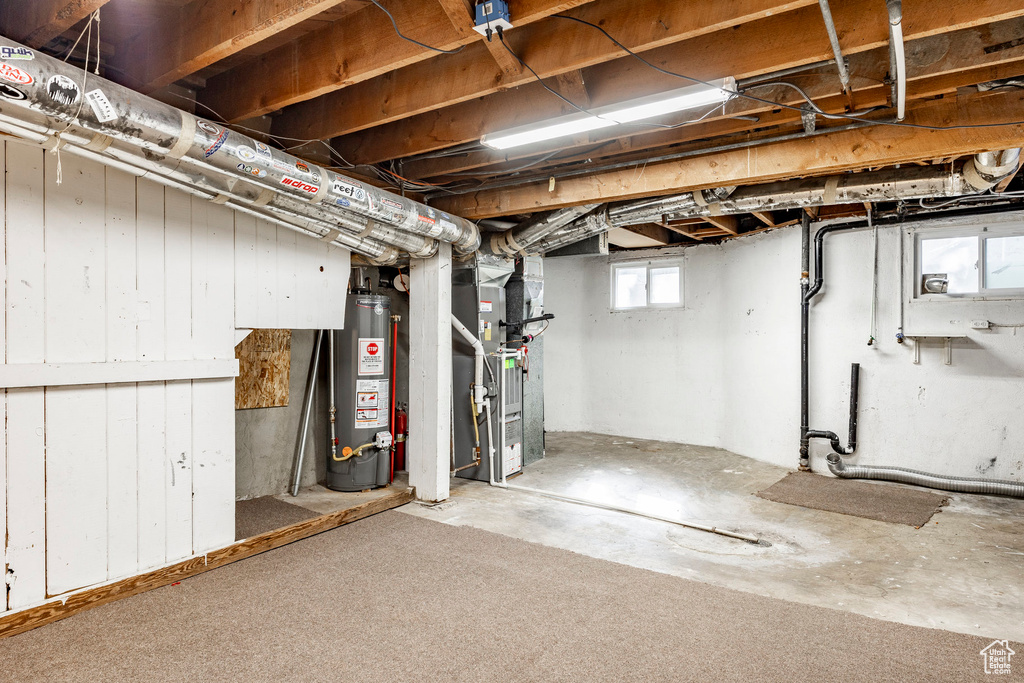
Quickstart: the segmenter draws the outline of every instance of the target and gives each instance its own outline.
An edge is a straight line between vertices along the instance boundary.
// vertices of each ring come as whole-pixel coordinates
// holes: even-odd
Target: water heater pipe
[[[395,420],[397,361],[398,331],[398,324],[401,318],[399,315],[392,315],[391,319],[393,327],[391,350],[392,358],[392,366],[390,396],[390,411],[389,424],[391,436],[391,446],[389,450],[390,456],[390,472],[389,481],[394,482],[394,469],[396,441]]]
[[[335,334],[333,330],[329,332],[329,408],[330,430],[330,439],[331,455],[333,459],[337,460],[337,449],[338,441],[336,433],[336,401],[335,378],[336,365],[335,364]]]
[[[304,400],[303,411],[303,417],[300,429],[300,437],[295,459],[295,466],[290,494],[294,497],[297,496],[299,491],[304,455],[309,429],[309,425],[315,389],[320,353],[324,334],[324,330],[318,330],[310,365],[309,373],[307,379],[307,388]]]

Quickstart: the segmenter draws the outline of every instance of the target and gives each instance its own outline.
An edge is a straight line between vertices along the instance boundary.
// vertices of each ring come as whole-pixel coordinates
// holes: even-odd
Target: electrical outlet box
[[[990,329],[991,325],[990,321],[986,320],[971,320],[971,329]]]
[[[504,0],[492,0],[477,3],[475,7],[475,30],[482,35],[487,35],[488,31],[495,31],[500,27],[503,31],[513,28],[510,18],[508,3]]]

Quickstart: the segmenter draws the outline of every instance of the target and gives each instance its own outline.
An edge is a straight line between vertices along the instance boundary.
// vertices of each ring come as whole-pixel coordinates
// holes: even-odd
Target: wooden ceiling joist
[[[286,106],[316,98],[363,81],[388,74],[428,59],[453,56],[439,54],[404,40],[397,35],[389,19],[379,8],[370,5],[346,18],[257,57],[211,79],[199,100],[232,122],[271,112]],[[393,0],[386,5],[404,34],[439,49],[452,50],[465,46],[464,51],[487,50],[479,44],[480,36],[475,31],[457,28],[437,0]],[[589,1],[525,0],[518,4],[519,22],[524,25]],[[302,139],[324,139],[328,135],[309,135]],[[439,84],[436,76],[428,76],[427,83]]]
[[[123,83],[145,92],[151,92],[192,74],[224,58],[237,53],[345,1],[341,0],[265,0],[243,3],[223,1],[194,0],[177,9],[177,18],[172,21],[163,21],[131,39],[117,54],[115,64],[124,76]]]
[[[678,191],[724,186],[763,183],[792,177],[820,175],[934,158],[941,155],[961,155],[1024,146],[1024,125],[1002,125],[972,129],[928,130],[906,126],[875,125],[749,148],[680,160],[648,164],[641,175],[631,168],[562,179],[550,191],[548,181],[439,198],[434,202],[438,208],[472,219],[531,212],[581,204],[656,196]],[[909,110],[906,123],[930,126],[948,126],[955,123],[996,124],[1019,120],[1024,101],[1024,92],[1004,91],[925,102]]]
[[[574,110],[547,92],[538,82],[528,82],[517,89],[458,104],[442,103],[445,108],[384,125],[385,116],[357,135],[335,138],[333,145],[352,163],[371,163],[413,155],[479,140],[484,134],[570,113]],[[686,65],[685,72],[697,78],[714,79],[730,75],[749,76],[829,59],[832,52],[821,24],[820,9],[817,5],[686,40],[646,52],[645,58],[661,66]],[[981,27],[991,22],[1024,16],[1024,5],[1014,0],[986,0],[972,13],[958,0],[936,0],[926,6],[909,5],[905,10],[904,32],[906,41],[937,36],[930,44],[920,45],[921,54],[936,55],[952,68],[964,68],[965,61],[954,49],[943,53],[940,34],[949,31]],[[851,59],[852,74],[878,80],[888,71],[886,17],[872,0],[850,0],[837,5],[835,17],[857,27],[844,35],[844,54]],[[665,75],[627,56],[583,69],[593,107],[679,88],[687,82]],[[999,52],[984,52],[993,42],[983,29],[961,39],[967,55],[985,55],[980,64],[993,63],[1009,58]],[[288,126],[290,111],[275,122],[279,134],[303,137],[315,128]],[[364,125],[354,120],[355,115],[340,113],[334,118],[344,118],[358,130]],[[830,95],[840,92],[836,77],[826,80]],[[931,59],[913,63],[914,67],[927,71]],[[790,90],[782,95],[788,103],[800,99]],[[758,111],[768,107],[748,104],[740,109]],[[856,56],[869,50],[878,52],[860,61]],[[333,135],[339,131],[330,125],[322,131]],[[615,47],[597,32],[589,29],[608,46]],[[758,95],[777,95],[766,89],[754,92]]]
[[[777,113],[760,113],[756,122],[748,122],[738,119],[720,119],[685,127],[672,131],[660,131],[608,141],[595,151],[592,144],[581,152],[573,154],[571,150],[531,167],[530,174],[542,174],[555,166],[590,160],[597,166],[604,158],[618,162],[634,160],[640,163],[656,155],[692,151],[697,152],[711,145],[750,142],[787,132],[796,132],[794,126],[800,126],[799,112],[784,110]],[[1001,79],[1024,74],[1024,58],[1018,61],[911,82],[908,86],[908,100],[914,100],[955,93],[960,88],[969,84]],[[871,88],[855,91],[859,102],[866,108],[885,105],[889,94],[889,86],[877,85]],[[523,167],[524,161],[517,160],[475,169],[480,179],[503,175],[510,168]],[[846,97],[838,94],[831,97],[815,98],[822,109],[830,113],[842,113],[846,104]],[[417,175],[421,164],[444,161],[460,167],[466,160],[441,159],[405,164],[406,175],[413,178],[430,177]],[[756,134],[747,132],[755,129],[768,129]],[[714,144],[706,141],[710,138],[715,138]]]
[[[672,244],[672,242],[669,230],[661,226],[653,224],[640,224],[642,225],[624,226],[624,229],[635,234],[641,235],[658,243],[664,245]]]
[[[457,55],[401,69],[381,79],[359,84],[322,98],[289,108],[274,120],[275,134],[304,138],[341,136],[529,83],[535,78],[529,71],[511,79],[485,58],[486,48],[479,44],[469,46]],[[605,0],[565,13],[599,25],[633,50],[648,50],[768,17],[776,13],[815,3],[807,0],[736,0],[728,3],[691,0],[668,2],[661,0]],[[562,19],[517,26],[504,36],[510,47],[539,75],[546,78],[621,57],[622,51],[594,28]],[[563,102],[559,110],[574,111]],[[649,18],[638,22],[638,16]]]
[[[737,217],[733,215],[722,215],[718,216],[710,215],[703,218],[706,222],[714,226],[725,233],[733,235],[739,234],[739,221]]]
[[[0,34],[35,48],[41,47],[102,7],[109,0],[7,0],[0,4]]]
[[[606,156],[626,151],[638,152],[694,140],[800,121],[800,113],[790,110],[769,114],[770,107],[755,101],[738,99],[729,104],[725,114],[709,116],[704,122],[671,130],[653,128],[617,137],[621,131],[597,131],[582,142],[560,141],[516,153],[515,149],[503,154],[488,150],[475,151],[456,157],[414,160],[404,165],[407,176],[413,178],[431,178],[495,165],[481,174],[503,171],[502,165],[522,166],[521,159],[566,150],[566,154],[559,154],[551,163],[564,163],[588,158],[595,154]],[[967,29],[948,35],[932,36],[912,43],[913,52],[943,55],[922,64],[916,63],[909,67],[908,98],[912,100],[953,92],[966,85],[1024,74],[1024,45],[1017,44],[1000,51],[987,50],[991,42],[1024,34],[1024,17],[982,27]],[[847,102],[833,73],[814,71],[800,74],[803,88],[828,113],[843,113]],[[887,85],[862,78],[855,82],[857,101],[862,107],[885,106],[890,92]],[[883,48],[851,57],[850,62],[855,74],[883,73],[887,70],[888,52]],[[803,101],[791,89],[779,87],[758,90],[758,97],[799,107]],[[757,121],[746,121],[731,117],[756,115]],[[575,156],[569,149],[586,148]],[[603,144],[599,150],[591,151],[595,144]]]

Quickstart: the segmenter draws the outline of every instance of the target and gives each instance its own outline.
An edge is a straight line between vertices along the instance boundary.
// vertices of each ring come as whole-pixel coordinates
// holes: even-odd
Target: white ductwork
[[[535,243],[531,250],[544,253],[614,228],[666,220],[845,204],[964,196],[986,191],[1015,171],[1020,161],[1020,148],[980,153],[951,170],[945,166],[909,167],[879,171],[810,178],[737,188],[730,187],[698,191],[622,204],[577,220]]]
[[[0,42],[33,57],[6,68],[8,77],[0,101],[0,131],[46,146],[86,156],[162,182],[352,249],[379,263],[394,263],[400,256],[399,250],[421,258],[436,253],[437,240],[452,243],[460,253],[473,253],[480,244],[479,232],[473,223],[309,163],[214,122],[202,119],[3,38]]]

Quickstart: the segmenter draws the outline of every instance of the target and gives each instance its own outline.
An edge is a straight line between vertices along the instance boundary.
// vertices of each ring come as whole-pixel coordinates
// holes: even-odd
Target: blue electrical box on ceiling
[[[475,30],[485,36],[488,31],[495,31],[500,27],[503,31],[512,28],[508,4],[505,0],[492,0],[484,2],[479,2],[475,7]]]

